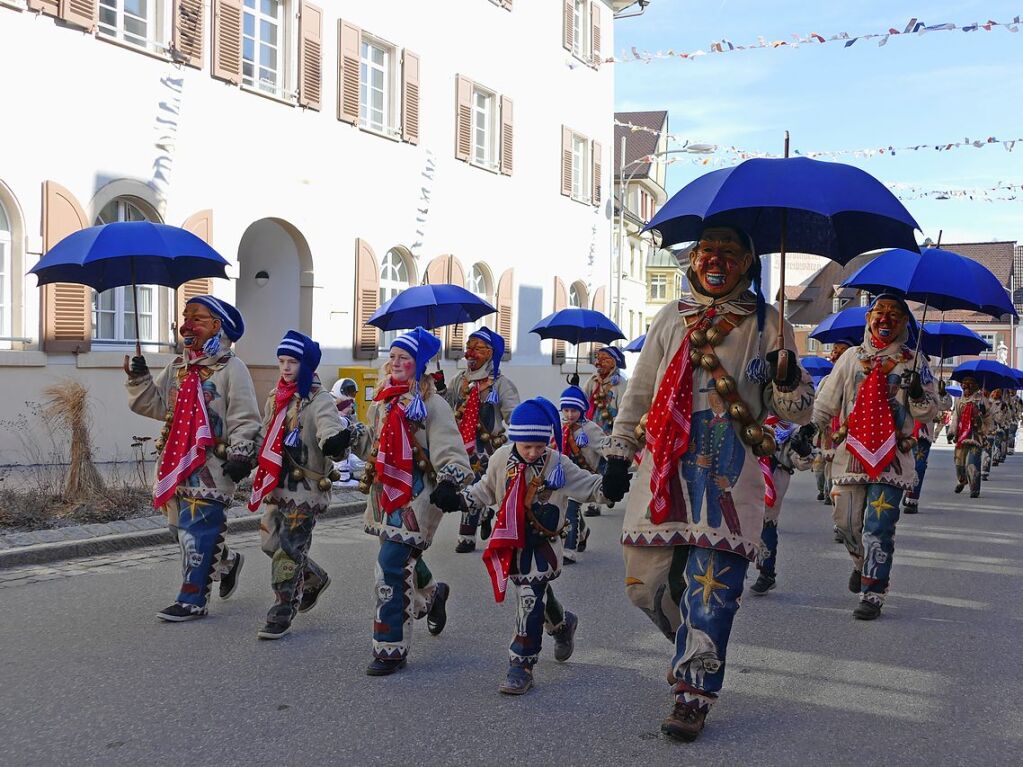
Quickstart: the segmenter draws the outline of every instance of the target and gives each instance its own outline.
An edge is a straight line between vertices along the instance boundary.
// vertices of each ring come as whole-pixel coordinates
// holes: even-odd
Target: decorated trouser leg
[[[376,608],[373,626],[373,655],[377,658],[396,660],[406,657],[410,647],[414,620],[425,616],[432,604],[436,591],[436,583],[419,550],[401,542],[381,541],[376,568]]]
[[[956,464],[958,481],[969,485],[971,497],[978,497],[981,489],[981,472],[982,450],[980,446],[974,445],[965,445],[956,448]]]
[[[566,537],[564,543],[564,558],[575,563],[580,555],[580,543],[585,549],[585,541],[588,534],[588,529],[584,516],[581,512],[581,502],[574,500],[569,500],[566,509]]]
[[[826,465],[822,459],[819,466],[815,465],[814,468],[814,473],[819,499],[822,500],[827,497],[827,480],[825,470]]]
[[[765,509],[765,517],[761,537],[763,545],[762,553],[757,566],[760,573],[773,578],[776,574],[776,568],[778,537],[778,523],[784,498],[791,480],[791,475],[782,468],[778,468],[773,473],[776,495],[775,505]]]
[[[308,555],[316,519],[315,511],[301,510],[293,505],[283,508],[267,505],[260,526],[262,550],[272,558],[271,583],[276,599],[267,616],[267,622],[288,625],[294,620],[305,588],[318,588],[327,578],[326,572]]]
[[[676,550],[686,551],[686,547],[660,546],[627,546],[623,547],[625,565],[625,583],[627,596],[633,604],[646,614],[668,640],[674,642],[677,631],[681,623],[681,615],[679,607],[683,589],[683,572],[679,563],[684,564],[685,558],[681,555],[676,556]]]
[[[531,670],[538,659],[542,644],[542,637],[544,629],[550,634],[560,628],[565,619],[565,611],[555,596],[549,582],[543,581],[536,584],[516,583],[517,600],[516,633],[512,640],[509,650],[510,663]]]
[[[463,511],[461,517],[458,534],[458,542],[462,542],[475,544],[477,531],[480,521],[480,511]]]
[[[879,483],[837,486],[835,494],[835,521],[845,537],[845,545],[861,575],[860,598],[882,606],[887,591],[894,550],[895,527],[900,515],[899,506],[903,490],[893,486]]]
[[[229,551],[223,536],[226,526],[224,504],[218,501],[183,497],[179,502],[179,512],[176,525],[169,526],[178,541],[182,559],[182,583],[176,602],[181,605],[190,606],[194,612],[205,613],[213,580],[218,580],[221,574],[229,571],[238,554]]]
[[[925,439],[919,439],[914,449],[915,465],[917,477],[917,481],[913,489],[906,492],[905,505],[910,506],[916,506],[921,494],[925,475],[927,469],[931,442]]]
[[[989,435],[986,439],[983,450],[981,460],[981,471],[982,479],[987,479],[990,472],[992,461],[992,454],[994,447],[994,437]]]

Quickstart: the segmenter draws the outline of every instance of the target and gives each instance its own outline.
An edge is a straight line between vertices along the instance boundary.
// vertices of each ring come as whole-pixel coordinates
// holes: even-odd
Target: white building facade
[[[311,335],[325,349],[320,374],[328,385],[342,366],[380,364],[388,339],[363,323],[380,302],[405,287],[429,281],[461,283],[501,309],[484,322],[509,337],[511,353],[502,368],[526,396],[560,394],[566,349],[527,332],[544,315],[571,303],[606,310],[611,230],[612,71],[599,60],[614,47],[611,0],[449,0],[443,3],[400,0],[152,0],[0,0],[0,66],[5,76],[5,119],[0,140],[0,378],[8,395],[0,401],[0,422],[15,420],[48,384],[73,376],[91,389],[98,459],[128,458],[133,435],[152,435],[159,424],[128,413],[122,359],[134,349],[135,310],[130,289],[97,294],[77,286],[38,287],[27,271],[63,235],[99,223],[142,218],[190,228],[230,260],[229,279],[189,284],[177,292],[152,285],[138,290],[139,330],[151,368],[173,359],[175,318],[186,295],[207,290],[239,306],[248,326],[237,352],[251,367],[260,398],[276,377],[275,346],[290,327]],[[453,372],[470,326],[445,331],[445,368]],[[0,464],[20,464],[19,442],[7,429],[0,436]]]

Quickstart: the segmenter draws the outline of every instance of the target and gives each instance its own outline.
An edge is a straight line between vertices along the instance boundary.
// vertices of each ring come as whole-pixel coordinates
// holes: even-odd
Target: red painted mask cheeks
[[[705,230],[696,246],[690,254],[690,261],[693,272],[703,291],[710,296],[721,296],[730,293],[737,285],[750,266],[753,256],[742,241],[738,232],[729,228],[711,228]]]
[[[594,364],[601,378],[606,378],[612,374],[617,368],[615,361],[610,355],[605,352],[598,352]]]
[[[882,348],[890,344],[900,337],[908,322],[908,317],[898,302],[886,299],[882,299],[877,301],[868,314],[867,318],[869,331],[876,345]]]
[[[968,397],[975,393],[978,389],[978,385],[976,380],[972,378],[965,378],[961,383],[964,396]]]
[[[195,350],[201,349],[206,342],[220,332],[221,322],[212,315],[206,307],[199,304],[187,304],[183,312],[179,333],[182,339],[183,345],[186,349]]]
[[[464,356],[467,361],[468,368],[472,371],[478,370],[487,362],[492,359],[493,351],[491,347],[484,342],[476,338],[472,338],[467,343]]]

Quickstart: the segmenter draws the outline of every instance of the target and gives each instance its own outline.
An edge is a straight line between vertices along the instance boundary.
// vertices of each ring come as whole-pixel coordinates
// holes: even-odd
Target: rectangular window
[[[589,183],[590,171],[589,143],[585,137],[573,133],[572,142],[572,198],[579,201],[590,202],[590,187]]]
[[[667,279],[666,275],[662,274],[656,274],[651,276],[650,281],[650,300],[666,300]]]
[[[572,51],[573,55],[589,63],[590,53],[590,28],[588,8],[588,0],[573,0],[572,29]]]
[[[990,349],[981,352],[981,356],[987,357],[991,357],[995,356],[997,348],[996,333],[991,333],[981,332],[977,334],[990,345]]]
[[[392,101],[392,80],[394,69],[394,50],[377,42],[368,40],[364,36],[361,44],[360,61],[360,126],[379,132],[391,132],[394,128]]]
[[[832,313],[837,313],[842,307],[842,299],[835,295],[832,300]]]
[[[164,47],[158,41],[157,22],[161,0],[99,0],[97,29],[99,34],[152,51],[162,51]]]
[[[808,337],[806,345],[807,352],[812,353],[818,352],[820,348],[820,344],[817,339]]]
[[[123,288],[119,287],[99,293],[93,292],[93,339],[99,343],[121,344],[134,342],[136,338],[134,298],[131,288]],[[153,286],[138,286],[139,312],[139,333],[143,342],[156,342],[155,297],[155,290]]]
[[[860,296],[860,301],[859,305],[862,307],[868,306],[870,302],[870,294],[865,291],[861,291]]]
[[[472,159],[475,164],[490,168],[497,168],[496,157],[496,111],[495,107],[496,99],[494,94],[474,86],[472,94]]]
[[[282,97],[285,93],[284,72],[285,53],[284,49],[285,31],[285,0],[244,0],[242,84]]]

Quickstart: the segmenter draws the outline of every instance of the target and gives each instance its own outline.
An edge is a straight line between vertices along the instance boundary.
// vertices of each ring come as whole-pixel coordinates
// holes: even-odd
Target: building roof
[[[627,127],[616,125],[614,145],[614,178],[619,180],[619,170],[622,164],[620,153],[622,137],[626,137],[626,176],[632,174],[632,178],[650,178],[651,163],[634,163],[638,159],[656,152],[661,133],[667,130],[668,111],[615,112],[615,122],[628,123],[650,129],[658,133],[652,133],[646,130],[633,131]]]
[[[816,325],[833,312],[833,300],[836,289],[844,280],[877,254],[857,256],[845,266],[831,260],[801,285],[786,287],[786,299],[793,302],[791,308],[786,308],[787,319],[794,325]],[[853,300],[860,291],[850,288],[843,288],[838,291],[839,297],[847,300]]]
[[[648,257],[646,267],[648,268],[679,268],[679,262],[677,256],[670,250],[664,248],[653,251]]]

